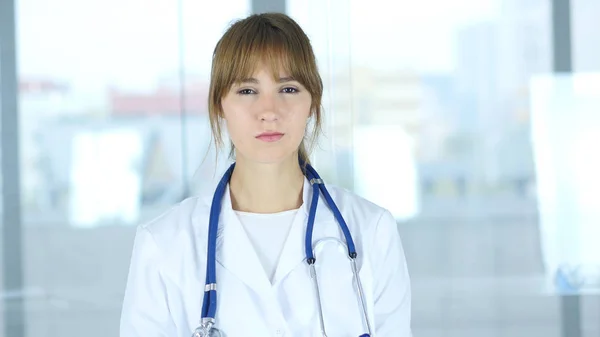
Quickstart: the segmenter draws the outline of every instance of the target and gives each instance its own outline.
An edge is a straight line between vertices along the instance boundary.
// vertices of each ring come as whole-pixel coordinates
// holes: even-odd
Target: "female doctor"
[[[209,98],[209,114],[215,144],[222,147],[221,128],[226,126],[236,161],[227,171],[213,194],[186,199],[159,217],[137,228],[122,310],[120,337],[261,336],[383,336],[411,337],[411,297],[409,276],[395,220],[390,212],[345,190],[324,183],[309,162],[309,150],[321,125],[322,83],[309,39],[295,21],[282,14],[262,14],[251,16],[232,25],[217,44],[213,56]]]

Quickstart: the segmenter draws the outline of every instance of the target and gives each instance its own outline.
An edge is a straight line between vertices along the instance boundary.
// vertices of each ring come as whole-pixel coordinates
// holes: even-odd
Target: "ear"
[[[218,119],[220,123],[224,123],[222,122],[226,121],[226,119],[224,111],[222,108],[222,106],[220,106],[220,109],[218,115]]]
[[[306,120],[308,125],[309,121],[310,122],[315,113],[315,109],[311,108],[308,115],[307,116]]]
[[[217,116],[218,116],[219,121],[225,120],[225,115],[222,102],[223,102],[223,98],[222,97],[219,101],[218,108]]]

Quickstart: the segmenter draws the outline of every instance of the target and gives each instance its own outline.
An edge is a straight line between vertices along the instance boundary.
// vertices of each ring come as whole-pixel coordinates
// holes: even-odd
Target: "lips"
[[[267,142],[274,142],[280,140],[283,136],[285,134],[278,132],[265,132],[255,137],[259,140]]]

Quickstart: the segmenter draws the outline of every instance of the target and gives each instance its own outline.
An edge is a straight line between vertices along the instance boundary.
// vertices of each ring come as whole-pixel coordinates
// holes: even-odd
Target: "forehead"
[[[243,82],[250,82],[257,83],[261,81],[270,80],[277,82],[286,82],[295,80],[295,78],[288,72],[284,69],[271,69],[268,65],[262,64],[258,64],[251,73],[246,76],[241,76],[235,80],[236,83]]]
[[[281,50],[255,50],[252,54],[247,56],[245,60],[242,61],[240,66],[237,71],[231,74],[233,82],[240,82],[251,78],[255,78],[266,75],[271,77],[271,80],[278,81],[282,78],[289,78],[294,77],[294,62],[291,55]]]

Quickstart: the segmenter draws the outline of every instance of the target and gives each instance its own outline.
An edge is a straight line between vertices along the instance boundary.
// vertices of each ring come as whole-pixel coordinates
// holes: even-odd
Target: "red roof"
[[[65,92],[69,90],[68,85],[54,81],[48,80],[23,79],[19,81],[19,91],[24,94],[29,93],[54,92]]]
[[[185,89],[185,95],[183,98],[180,90],[171,88],[159,89],[153,92],[145,94],[121,92],[114,90],[110,92],[110,104],[112,108],[112,114],[119,116],[138,116],[161,115],[179,115],[184,110],[186,114],[203,114],[207,113],[208,101],[208,85],[194,85]],[[182,110],[182,102],[185,106]]]

